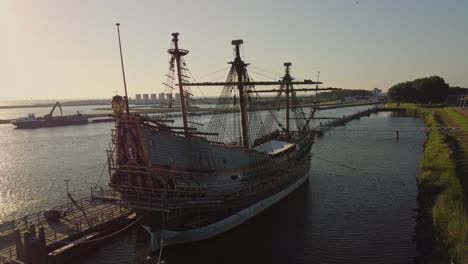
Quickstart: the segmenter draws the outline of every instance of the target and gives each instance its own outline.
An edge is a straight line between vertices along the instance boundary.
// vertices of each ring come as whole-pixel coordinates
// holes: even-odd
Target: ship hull
[[[76,125],[88,124],[88,120],[87,118],[84,118],[80,119],[71,119],[49,120],[41,120],[29,122],[12,122],[13,126],[14,125],[19,129],[29,129],[47,127],[63,126]]]
[[[230,230],[238,226],[259,214],[287,196],[297,189],[309,179],[310,160],[299,167],[301,168],[296,168],[296,174],[302,174],[302,176],[293,183],[282,190],[243,209],[225,218],[203,227],[180,231],[178,230],[163,229],[152,231],[151,227],[146,225],[142,225],[145,230],[151,235],[151,251],[158,251],[161,246],[161,240],[163,240],[163,247],[165,246],[188,243],[204,240],[221,234]]]
[[[161,246],[161,237],[164,242],[162,246],[192,242],[209,238],[223,233],[243,223],[274,204],[296,189],[307,180],[310,167],[310,153],[313,143],[313,133],[305,133],[293,139],[284,134],[277,134],[250,149],[246,149],[213,142],[203,139],[174,134],[166,131],[155,130],[145,126],[140,127],[130,123],[120,125],[113,135],[113,139],[117,146],[110,156],[111,187],[120,194],[116,195],[134,209],[141,218],[140,223],[151,235],[151,249],[156,252]]]

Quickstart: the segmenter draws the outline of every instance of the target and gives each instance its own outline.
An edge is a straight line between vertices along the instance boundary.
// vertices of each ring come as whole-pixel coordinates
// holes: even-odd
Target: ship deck
[[[295,144],[287,142],[276,140],[271,140],[255,147],[255,150],[265,152],[269,154],[274,155],[288,149],[294,145]]]

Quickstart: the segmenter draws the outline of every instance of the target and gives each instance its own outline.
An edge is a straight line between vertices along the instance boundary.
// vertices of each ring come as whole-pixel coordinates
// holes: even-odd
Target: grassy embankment
[[[422,212],[426,209],[429,213],[429,219],[422,219],[423,239],[431,238],[432,243],[430,252],[423,252],[425,261],[432,263],[468,263],[468,216],[467,212],[468,206],[468,174],[466,161],[468,157],[468,119],[451,107],[435,106],[427,107],[411,104],[399,105],[409,112],[424,116],[426,127],[461,127],[466,130],[457,134],[445,133],[434,131],[429,132],[420,164],[420,172],[417,178],[419,186],[419,199]]]

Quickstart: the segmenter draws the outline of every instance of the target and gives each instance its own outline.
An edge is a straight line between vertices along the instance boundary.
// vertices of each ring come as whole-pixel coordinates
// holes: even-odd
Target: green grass
[[[465,197],[464,191],[456,174],[456,168],[454,163],[452,151],[446,142],[444,137],[441,133],[433,131],[429,133],[424,152],[420,164],[420,172],[418,179],[421,188],[429,195],[435,195],[432,211],[432,219],[435,232],[436,246],[441,247],[438,251],[442,252],[446,251],[448,256],[457,263],[465,263],[462,261],[468,261],[468,217],[466,212]],[[426,125],[438,124],[436,114],[432,114],[426,118],[428,121]],[[435,257],[435,261],[441,260],[440,257]]]
[[[468,263],[468,219],[466,199],[465,200],[467,190],[464,190],[461,183],[461,178],[466,171],[461,175],[457,175],[457,169],[454,157],[454,153],[450,145],[455,140],[460,145],[459,139],[452,138],[437,131],[431,131],[428,136],[420,163],[420,172],[418,176],[419,189],[423,199],[422,200],[428,208],[432,208],[432,222],[434,234],[434,251],[430,257],[431,263],[448,263],[452,261],[455,263]],[[451,125],[468,128],[468,120],[462,115],[452,108],[442,106],[442,105],[426,107],[412,104],[403,104],[399,107],[405,107],[407,111],[419,114],[424,116],[426,126],[430,127],[445,126],[449,120]]]

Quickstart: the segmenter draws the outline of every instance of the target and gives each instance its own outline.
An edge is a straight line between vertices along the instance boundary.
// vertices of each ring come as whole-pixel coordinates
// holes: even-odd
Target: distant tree
[[[449,85],[445,83],[444,79],[438,76],[432,76],[428,78],[424,78],[413,80],[413,86],[420,92],[419,99],[420,103],[439,103],[444,102],[447,97],[448,93]]]
[[[390,88],[387,94],[391,101],[402,102],[425,103],[439,103],[444,102],[447,97],[448,93],[449,85],[445,83],[444,79],[438,76],[433,76],[429,77],[416,79],[410,82],[401,83],[397,84]]]
[[[405,83],[400,83],[395,85],[388,90],[387,95],[389,97],[390,101],[399,102],[418,102],[419,92],[416,88],[413,87],[413,83],[411,82],[403,82]]]

